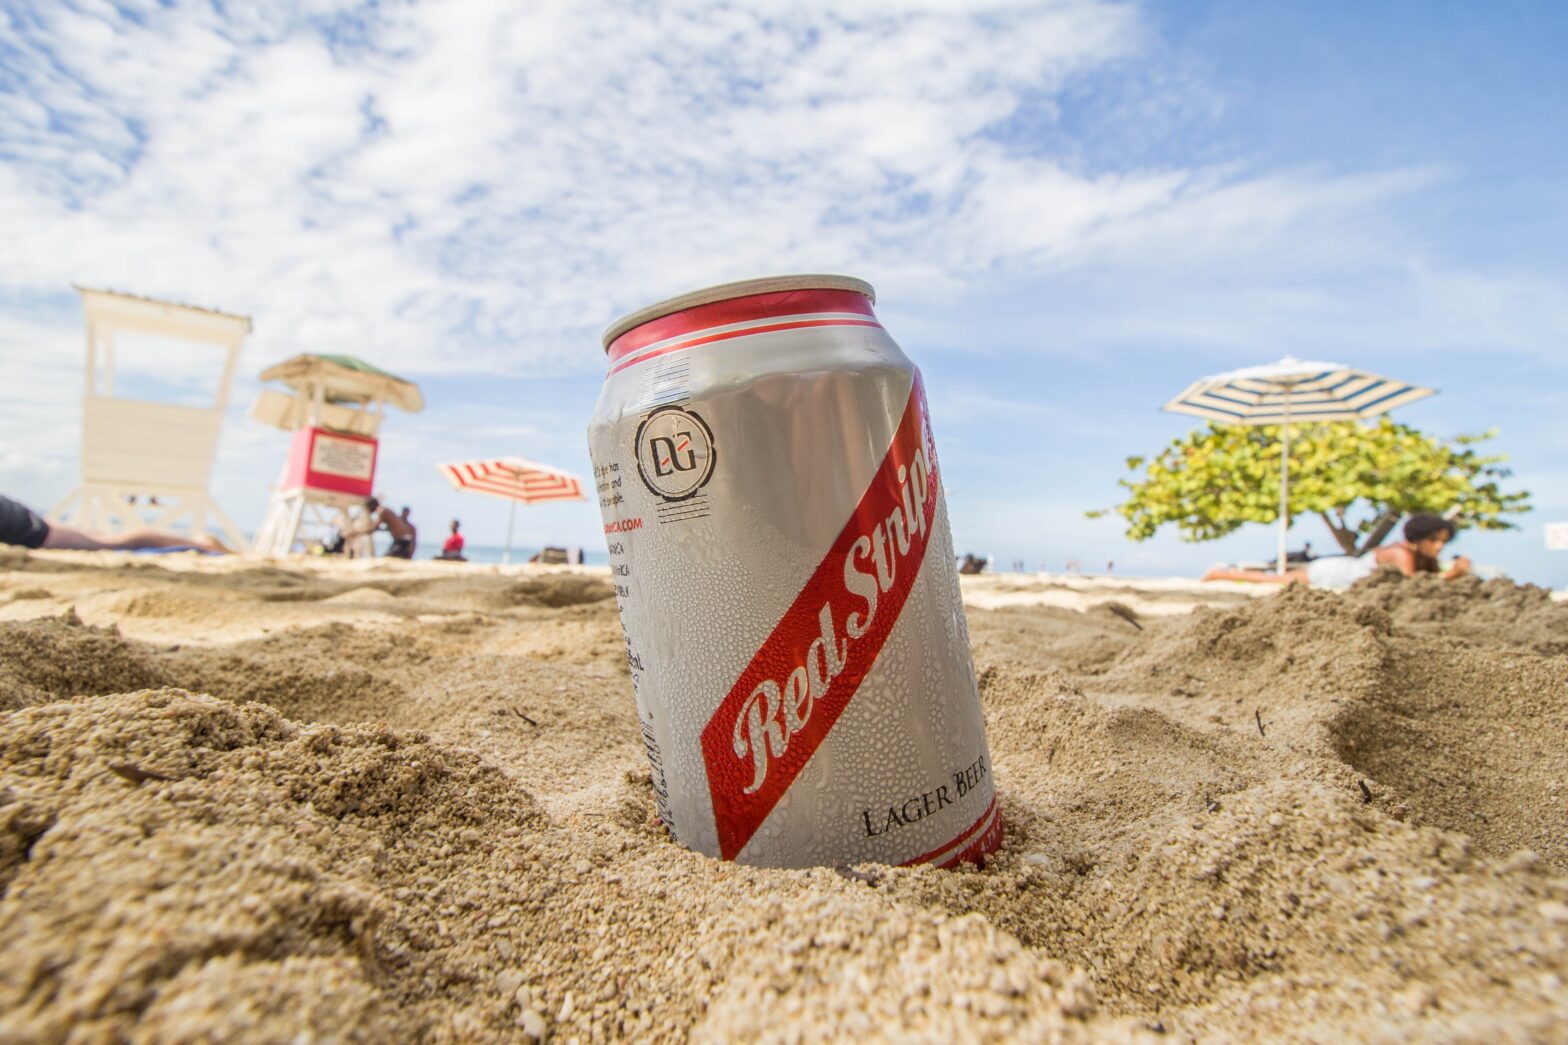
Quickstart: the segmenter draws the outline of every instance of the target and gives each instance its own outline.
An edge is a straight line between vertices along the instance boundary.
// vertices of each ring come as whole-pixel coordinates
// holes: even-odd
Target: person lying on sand
[[[1282,574],[1269,570],[1214,568],[1205,573],[1203,580],[1231,580],[1282,583],[1296,582],[1328,588],[1347,588],[1383,567],[1393,567],[1408,577],[1420,573],[1439,573],[1448,580],[1471,572],[1471,561],[1462,555],[1445,571],[1441,571],[1438,557],[1442,550],[1457,534],[1453,522],[1434,514],[1423,513],[1412,516],[1404,525],[1405,540],[1359,556],[1327,556],[1315,559],[1303,568],[1291,569]]]
[[[137,530],[115,537],[98,537],[73,527],[49,523],[26,506],[0,494],[0,544],[9,544],[31,549],[86,550],[129,550],[163,548],[197,548],[208,552],[231,553],[229,549],[214,537],[195,538],[148,529]]]

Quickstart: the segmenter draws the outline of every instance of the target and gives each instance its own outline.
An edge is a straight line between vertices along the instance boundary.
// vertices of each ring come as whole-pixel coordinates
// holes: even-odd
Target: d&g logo
[[[635,439],[638,468],[641,479],[650,491],[667,501],[680,501],[692,497],[709,481],[714,467],[715,453],[711,431],[699,415],[678,406],[664,406],[650,413],[639,426]]]

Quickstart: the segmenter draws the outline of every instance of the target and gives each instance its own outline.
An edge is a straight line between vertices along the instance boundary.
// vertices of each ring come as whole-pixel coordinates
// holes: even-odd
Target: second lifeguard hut
[[[299,354],[262,372],[261,379],[283,383],[290,393],[264,389],[250,408],[252,417],[266,424],[294,433],[289,456],[254,544],[255,555],[286,556],[309,534],[324,532],[338,511],[360,504],[372,494],[378,458],[378,433],[388,404],[410,413],[420,412],[424,405],[418,386],[351,356],[334,354]]]

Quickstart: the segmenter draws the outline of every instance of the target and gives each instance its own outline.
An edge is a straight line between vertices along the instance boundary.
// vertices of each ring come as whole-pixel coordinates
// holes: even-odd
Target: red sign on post
[[[374,438],[316,428],[305,428],[295,431],[289,458],[282,485],[284,489],[306,488],[362,497],[370,497],[373,487],[378,445]]]

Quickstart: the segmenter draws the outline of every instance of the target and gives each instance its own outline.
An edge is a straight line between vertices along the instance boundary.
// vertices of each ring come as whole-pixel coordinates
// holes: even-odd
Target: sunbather
[[[195,538],[143,528],[115,537],[99,537],[74,527],[50,523],[22,504],[0,494],[0,544],[10,544],[32,549],[87,550],[128,550],[189,547],[214,552],[229,552],[215,537]]]
[[[1441,570],[1438,557],[1443,549],[1455,536],[1456,528],[1452,522],[1437,515],[1424,513],[1412,516],[1404,525],[1405,541],[1381,547],[1360,556],[1327,556],[1315,559],[1305,567],[1288,570],[1283,574],[1267,570],[1220,568],[1210,569],[1202,580],[1232,580],[1283,583],[1295,582],[1329,588],[1346,588],[1384,567],[1392,567],[1409,577],[1419,573],[1439,573],[1448,580],[1471,573],[1471,561],[1462,555],[1445,571]]]

